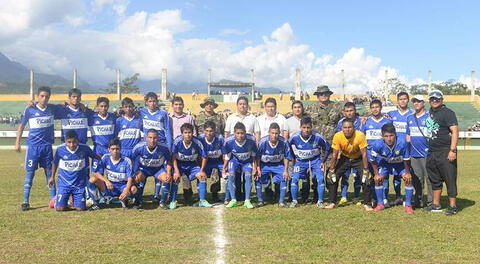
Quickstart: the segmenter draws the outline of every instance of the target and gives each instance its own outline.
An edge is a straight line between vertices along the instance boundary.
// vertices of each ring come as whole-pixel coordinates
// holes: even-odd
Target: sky
[[[93,84],[104,84],[114,79],[116,69],[120,69],[125,76],[138,72],[141,78],[147,80],[160,78],[161,68],[167,68],[169,81],[177,83],[194,82],[206,82],[208,69],[212,68],[213,80],[224,79],[250,81],[250,69],[255,69],[257,86],[278,87],[288,91],[294,88],[296,67],[301,70],[303,88],[309,91],[322,84],[327,84],[337,91],[341,86],[341,70],[345,70],[345,79],[348,92],[360,93],[381,88],[386,69],[391,77],[396,77],[409,84],[426,82],[428,70],[432,70],[434,81],[457,80],[468,83],[471,70],[480,70],[480,22],[479,15],[480,1],[244,1],[84,0],[2,0],[0,11],[0,52],[36,71],[70,77],[73,69],[77,68],[81,78]]]

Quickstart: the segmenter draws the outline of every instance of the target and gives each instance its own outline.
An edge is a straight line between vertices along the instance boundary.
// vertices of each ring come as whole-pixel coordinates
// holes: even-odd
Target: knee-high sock
[[[287,183],[286,181],[282,181],[282,183],[281,181],[279,185],[277,182],[275,188],[277,189],[278,185],[280,190],[279,199],[279,203],[283,203],[285,199],[285,196],[287,187]]]
[[[98,199],[99,199],[96,194],[97,187],[96,186],[96,185],[88,181],[87,184],[87,192],[90,198],[92,199],[93,203],[93,204],[98,205]]]
[[[199,194],[199,198],[201,202],[202,201],[206,199],[207,187],[207,182],[204,180],[202,180],[197,182],[197,189]]]
[[[298,189],[298,180],[293,179],[291,182],[291,197],[292,201],[297,201]]]
[[[231,197],[229,187],[229,182],[228,177],[225,181],[225,195],[224,200],[227,201],[231,199]]]
[[[26,173],[24,183],[24,198],[23,202],[25,203],[29,203],[29,200],[30,192],[33,182],[33,180],[35,172],[34,170],[27,170]]]
[[[317,175],[317,184],[318,200],[319,202],[323,202],[324,198],[324,195],[325,187],[323,175]]]
[[[413,193],[414,189],[412,185],[408,185],[410,186],[405,186],[405,205],[407,206],[411,206],[412,196],[413,198]]]
[[[52,170],[50,169],[45,169],[45,171],[46,181],[49,189],[50,197],[52,200],[55,197],[56,193],[56,188],[55,184],[48,184],[49,181],[51,176],[52,176]]]
[[[394,186],[394,190],[397,198],[402,196],[401,193],[401,185],[402,179],[400,175],[396,175],[395,177],[394,175],[394,181],[393,179]]]
[[[342,187],[341,193],[341,197],[346,199],[348,190],[349,184],[349,180],[350,170],[347,170],[343,176],[341,182],[341,189]]]
[[[161,186],[161,197],[160,202],[165,202],[167,198],[170,191],[171,185],[170,183],[162,183]]]
[[[178,185],[180,184],[173,182],[171,185],[171,191],[170,189],[171,195],[171,200],[172,202],[176,201],[178,189]]]
[[[384,205],[384,186],[382,185],[380,186],[375,186],[375,191],[377,199],[377,203]]]
[[[245,178],[245,200],[250,200],[251,191],[252,185],[252,175],[250,174],[245,173],[244,180]]]
[[[162,186],[162,182],[159,179],[155,178],[155,182],[154,197],[158,197]]]
[[[358,198],[359,196],[362,184],[361,179],[359,176],[355,176],[357,177],[354,177],[354,198]]]
[[[383,179],[384,195],[384,199],[387,199],[388,201],[389,193],[389,177],[388,175]]]
[[[258,201],[263,201],[262,192],[262,185],[260,181],[256,181],[255,184],[256,188],[256,192]]]
[[[236,192],[235,177],[235,173],[231,173],[233,174],[229,174],[227,183],[228,187],[228,190],[230,194],[232,200],[236,200]]]

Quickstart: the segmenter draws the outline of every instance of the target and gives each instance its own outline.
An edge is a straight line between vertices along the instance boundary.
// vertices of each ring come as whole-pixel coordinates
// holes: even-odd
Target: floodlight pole
[[[207,91],[207,96],[210,96],[211,92],[211,87],[212,77],[212,73],[211,69],[208,69],[208,76]]]
[[[35,82],[35,78],[34,71],[32,70],[30,70],[30,97],[32,101],[35,99],[34,92]]]
[[[254,96],[255,88],[255,74],[254,69],[251,69],[252,83],[251,91],[252,93],[252,104],[255,100],[255,94]]]
[[[344,69],[342,69],[341,72],[342,84],[342,88],[343,100],[346,101],[345,86],[345,78]]]
[[[77,71],[78,70],[74,69],[73,74],[73,88],[77,88]]]
[[[295,80],[296,78],[295,85],[295,100],[300,100],[301,98],[301,73],[300,69],[297,68],[295,72]]]
[[[167,69],[165,68],[163,69],[162,70],[161,88],[161,98],[162,100],[166,100],[167,98]]]
[[[117,95],[117,100],[121,100],[122,94],[121,96],[120,80],[121,76],[120,78],[120,70],[117,69],[116,74],[116,79]]]
[[[428,72],[428,91],[426,92],[430,93],[432,89],[432,72],[430,69]]]
[[[476,78],[476,74],[474,70],[472,70],[471,73],[471,101],[474,102],[475,98]]]
[[[384,89],[385,102],[386,101],[390,100],[389,99],[388,84],[388,69],[386,69],[385,72]]]

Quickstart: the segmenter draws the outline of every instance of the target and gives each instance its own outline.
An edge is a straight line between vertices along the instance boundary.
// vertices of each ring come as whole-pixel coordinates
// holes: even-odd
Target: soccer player
[[[226,207],[229,208],[237,207],[238,205],[235,189],[236,188],[235,184],[236,172],[243,173],[245,185],[245,196],[244,207],[250,209],[254,208],[250,200],[252,181],[252,175],[255,175],[257,166],[255,157],[257,152],[257,147],[254,135],[246,134],[246,128],[243,123],[237,122],[233,128],[234,134],[227,138],[223,148],[224,160],[223,175],[228,175],[228,189],[232,198]]]
[[[384,195],[385,195],[383,182],[389,174],[396,175],[400,175],[403,179],[405,183],[405,212],[409,214],[413,214],[412,200],[413,194],[412,177],[410,171],[410,152],[407,142],[402,139],[397,137],[394,125],[389,123],[382,126],[381,131],[383,140],[375,142],[369,151],[369,157],[374,173],[375,190],[377,198],[377,205],[374,209],[375,213],[384,209]]]
[[[17,131],[15,146],[15,150],[21,152],[20,140],[27,123],[29,127],[29,135],[27,141],[27,149],[25,159],[25,166],[26,174],[24,182],[24,198],[20,210],[25,211],[30,208],[29,202],[30,192],[33,182],[34,175],[38,167],[44,168],[47,184],[52,176],[52,164],[53,156],[52,145],[54,142],[54,119],[57,106],[48,104],[51,93],[50,88],[43,86],[38,89],[37,94],[37,103],[30,106],[26,107],[20,124]],[[55,185],[48,185],[51,199],[54,199],[56,192]]]
[[[85,189],[88,178],[88,170],[89,158],[95,158],[100,159],[100,155],[95,155],[91,148],[87,145],[79,143],[78,134],[74,131],[71,130],[65,133],[65,143],[59,146],[56,151],[54,156],[52,170],[52,176],[49,181],[50,186],[55,184],[55,175],[58,168],[58,191],[56,197],[55,207],[57,211],[66,211],[68,208],[68,201],[70,196],[73,196],[73,203],[76,210],[86,210]]]
[[[306,179],[309,170],[317,181],[317,190],[318,194],[317,207],[322,209],[326,208],[323,202],[325,185],[324,182],[324,176],[325,162],[330,150],[330,144],[317,132],[312,130],[312,120],[308,115],[300,120],[301,130],[293,134],[288,143],[291,145],[295,159],[294,172],[292,179],[291,191],[292,201],[289,207],[293,208],[298,205],[297,196],[299,179]],[[321,158],[321,152],[323,152],[323,158]]]
[[[285,209],[286,205],[284,201],[287,185],[287,181],[289,180],[288,167],[289,162],[292,158],[290,152],[290,148],[287,141],[282,137],[280,136],[281,130],[280,126],[276,123],[271,123],[269,129],[269,134],[261,139],[256,157],[257,159],[257,175],[255,176],[256,180],[256,190],[259,203],[258,202],[257,207],[263,206],[264,204],[262,196],[262,185],[268,185],[270,181],[270,173],[275,185],[275,189],[278,194],[279,191],[279,206]]]
[[[332,158],[330,164],[330,174],[332,181],[329,185],[329,203],[328,208],[334,208],[337,195],[338,183],[338,177],[345,177],[345,171],[354,170],[358,172],[362,172],[362,178],[360,181],[363,188],[363,197],[365,211],[372,211],[373,209],[369,204],[371,200],[370,193],[370,178],[368,168],[367,149],[367,143],[365,135],[360,131],[356,129],[354,125],[355,123],[354,119],[345,118],[342,122],[342,131],[336,133],[334,136],[332,141],[333,157],[338,157],[340,154],[340,159]]]
[[[211,187],[212,197],[214,202],[217,202],[219,200],[218,193],[221,188],[221,182],[223,167],[222,146],[223,148],[224,140],[222,134],[216,132],[216,124],[212,121],[207,121],[203,126],[205,131],[199,135],[199,139],[202,143],[205,151],[207,155],[208,159],[205,169],[205,172],[208,178],[211,178],[213,170],[217,170],[217,178],[213,180]],[[230,195],[227,189],[225,195],[224,201],[229,200]]]
[[[189,123],[184,123],[180,129],[182,134],[176,138],[173,143],[173,147],[172,151],[173,155],[172,159],[174,171],[173,182],[171,189],[171,202],[169,206],[170,209],[176,209],[177,205],[176,196],[181,175],[185,174],[190,182],[197,179],[197,187],[199,194],[199,207],[204,207],[209,208],[213,206],[206,200],[207,186],[207,176],[205,172],[205,169],[207,161],[207,156],[201,142],[197,138],[193,136],[194,129],[193,125]]]
[[[134,104],[132,99],[127,97],[122,100],[121,105],[124,113],[121,117],[117,118],[115,125],[115,136],[120,139],[121,147],[121,152],[122,156],[132,158],[133,149],[141,140],[141,132],[143,129],[143,123],[141,118],[134,115]]]
[[[159,142],[159,134],[157,130],[153,129],[149,129],[146,133],[146,141],[138,143],[135,147],[132,156],[133,158],[135,171],[136,171],[134,179],[135,183],[138,187],[138,192],[135,201],[135,208],[139,209],[142,207],[143,197],[143,193],[147,178],[153,176],[158,181],[163,184],[161,198],[159,202],[160,209],[168,209],[165,203],[170,189],[171,171],[172,164],[171,161],[171,154],[169,148],[164,144]]]
[[[358,171],[352,167],[351,169],[347,169],[342,177],[341,188],[341,199],[338,204],[341,205],[347,203],[347,195],[349,184],[349,178],[351,174],[354,178],[354,200],[357,204],[360,191],[362,185],[360,177],[360,171]],[[344,119],[350,119],[354,121],[353,125],[356,131],[362,131],[363,125],[361,121],[361,117],[357,113],[355,104],[351,102],[346,102],[343,108],[344,118],[340,119],[337,125],[337,132],[342,131],[342,127]]]
[[[75,131],[78,136],[79,143],[86,144],[88,139],[87,135],[88,129],[88,119],[94,114],[92,110],[87,108],[81,107],[81,100],[82,92],[78,89],[74,88],[69,91],[68,96],[68,106],[61,105],[58,111],[58,119],[61,119],[61,124],[62,142],[65,142],[65,134],[69,131]]]
[[[148,92],[144,98],[146,107],[140,109],[140,116],[143,122],[143,133],[146,140],[148,130],[153,129],[157,130],[158,134],[158,141],[166,145],[170,150],[172,146],[172,130],[171,126],[170,119],[167,112],[163,109],[159,109],[158,104],[158,99],[157,94],[153,92]],[[160,191],[162,183],[155,176],[155,185],[153,201],[157,202],[161,201],[158,198]]]
[[[115,197],[118,196],[121,204],[124,209],[127,209],[128,199],[133,197],[133,195],[138,191],[134,183],[134,174],[131,160],[127,157],[121,156],[121,144],[119,138],[114,138],[109,143],[108,149],[109,153],[104,155],[99,163],[93,178],[91,178],[90,182],[96,185],[99,190],[105,193],[105,196]],[[91,209],[99,209],[98,205],[94,204]]]
[[[95,154],[102,156],[109,153],[108,148],[109,142],[114,138],[116,117],[115,114],[108,112],[109,106],[109,99],[105,97],[98,97],[96,104],[97,112],[90,117],[88,122],[94,147],[93,150]],[[94,160],[92,164],[92,172],[95,172],[99,160]]]

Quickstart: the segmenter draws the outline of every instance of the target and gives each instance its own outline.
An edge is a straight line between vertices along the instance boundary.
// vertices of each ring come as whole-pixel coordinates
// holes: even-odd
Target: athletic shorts
[[[121,148],[121,154],[122,156],[130,158],[132,161],[133,162],[132,156],[133,154],[133,149],[131,148]]]
[[[205,168],[205,173],[206,173],[208,178],[210,178],[212,173],[215,168],[216,170],[217,168],[219,177],[222,177],[223,163],[217,163],[219,162],[212,163],[208,163],[207,161],[207,164]]]
[[[235,159],[231,159],[228,163],[228,168],[227,166],[228,174],[230,175],[240,173],[237,175],[240,175],[243,171],[243,173],[251,175],[252,173],[252,164],[251,162],[247,162],[243,163]]]
[[[320,159],[313,159],[315,160],[307,161],[296,161],[294,165],[292,180],[298,182],[299,179],[306,179],[308,174],[309,170],[311,170],[311,174],[313,178],[318,178],[316,177],[323,179],[324,175],[324,174],[321,168],[321,163]]]
[[[51,169],[52,167],[53,156],[52,145],[46,144],[47,145],[33,146],[28,146],[26,153],[25,162],[25,168],[28,172],[28,170],[35,170],[40,167],[48,169]]]
[[[268,184],[270,181],[270,175],[272,175],[273,182],[276,183],[284,182],[285,180],[284,176],[283,175],[284,170],[284,166],[285,165],[282,164],[278,165],[261,165],[260,169],[261,171],[261,177],[256,181],[258,181],[262,184]]]
[[[94,153],[99,155],[102,156],[108,153],[109,153],[108,148],[104,146],[100,145],[94,145],[93,152],[94,150]],[[101,161],[95,158],[92,161],[91,171],[94,172],[92,173],[98,172],[98,163]]]
[[[388,163],[380,164],[379,168],[378,166],[379,174],[382,177],[388,177],[389,175],[400,176],[406,173],[405,167],[403,162],[399,163]]]
[[[146,178],[153,176],[156,178],[162,173],[166,172],[166,168],[165,166],[155,167],[144,167],[140,166],[137,171],[141,171]]]
[[[86,207],[86,202],[85,204],[86,198],[85,187],[60,186],[58,186],[58,189],[56,197],[56,207],[67,207],[68,205],[68,201],[70,196],[73,196],[73,203],[76,208],[85,209]]]
[[[186,175],[190,181],[197,179],[196,176],[200,171],[200,167],[198,166],[179,166],[180,174],[181,175]]]
[[[127,181],[122,181],[118,182],[112,182],[113,188],[112,190],[109,190],[105,184],[105,195],[108,196],[115,197],[120,196],[122,192],[123,192],[127,185]]]

